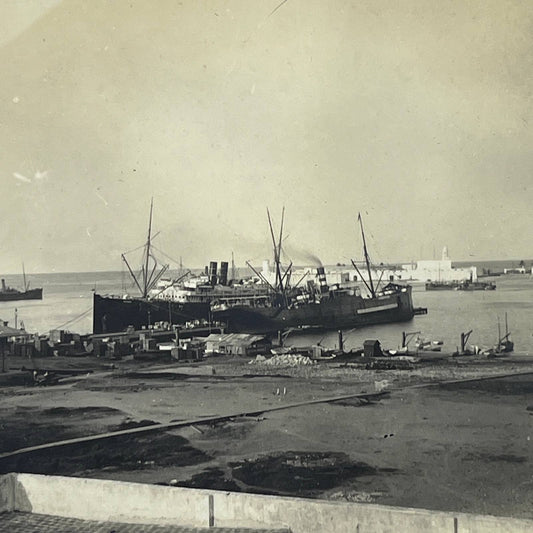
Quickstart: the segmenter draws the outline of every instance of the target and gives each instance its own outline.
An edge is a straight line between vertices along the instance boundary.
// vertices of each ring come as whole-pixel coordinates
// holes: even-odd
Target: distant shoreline
[[[504,268],[517,268],[522,261],[526,269],[530,271],[533,266],[533,259],[496,259],[498,260],[452,261],[452,268],[462,268],[472,266],[478,267],[478,269],[490,269],[497,273],[502,272]],[[43,276],[78,275],[95,274],[99,275],[112,274],[119,274],[123,272],[120,268],[113,270],[66,271],[40,272],[27,272],[26,276]],[[401,265],[415,263],[421,259],[416,260],[404,261],[392,261],[375,264],[376,267],[381,266]],[[349,263],[338,263],[336,264],[325,264],[325,269],[346,268],[353,268]],[[194,273],[198,273],[203,271],[206,265],[197,267],[184,267],[183,270],[190,270]],[[6,277],[23,277],[21,272],[5,273],[0,275]],[[249,270],[246,265],[236,266],[238,270],[244,269]],[[294,268],[303,268],[308,267],[311,265],[295,265]],[[169,269],[170,272],[178,272],[178,267]],[[257,264],[258,268],[262,265]]]

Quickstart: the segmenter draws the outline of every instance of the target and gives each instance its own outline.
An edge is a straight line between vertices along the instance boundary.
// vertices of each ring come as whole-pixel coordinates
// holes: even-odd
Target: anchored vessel
[[[213,284],[206,280],[207,276],[200,276],[194,279],[194,285],[179,281],[163,280],[145,296],[132,297],[128,296],[114,296],[93,294],[93,333],[97,334],[122,331],[131,326],[137,329],[152,325],[157,322],[167,322],[171,324],[182,324],[192,321],[211,321],[210,306],[212,302],[220,300],[225,301],[231,301],[235,299],[248,301],[266,297],[266,288],[255,285],[226,285],[220,283],[220,278]]]
[[[10,287],[6,286],[5,280],[1,279],[0,297],[0,301],[34,300],[42,300],[42,295],[43,289],[39,288],[29,289],[29,282],[26,281],[24,266],[23,267],[24,290],[23,291]]]
[[[456,290],[468,291],[489,290],[495,290],[497,285],[491,282],[469,281],[465,281],[460,283]]]
[[[495,290],[497,285],[492,282],[485,282],[464,280],[466,281],[433,281],[425,283],[425,288],[427,291],[446,290],[473,291],[484,290]]]
[[[240,301],[247,301],[264,298],[268,289],[261,284],[228,281],[228,262],[221,262],[219,272],[217,272],[217,262],[211,262],[207,275],[192,277],[189,271],[176,279],[166,279],[162,277],[168,270],[168,265],[159,265],[153,251],[152,223],[153,203],[151,205],[147,239],[145,243],[140,273],[136,274],[131,267],[124,253],[122,257],[140,294],[136,296],[122,295],[123,296],[93,294],[93,333],[98,334],[123,331],[131,326],[137,330],[161,321],[171,324],[183,324],[190,321],[211,321],[210,308],[211,303],[216,300],[231,301],[236,298]]]
[[[274,250],[274,259],[276,271],[276,280],[273,285],[263,278],[264,282],[270,289],[268,298],[252,302],[243,303],[236,300],[232,302],[220,302],[212,306],[211,313],[214,319],[226,325],[226,330],[230,332],[257,333],[268,333],[290,328],[344,329],[376,324],[397,322],[411,320],[417,312],[413,306],[410,286],[390,283],[379,289],[380,282],[375,286],[372,276],[361,217],[358,217],[362,233],[365,261],[368,272],[368,282],[364,279],[354,261],[352,262],[369,293],[369,297],[363,297],[357,287],[328,286],[323,266],[317,269],[318,285],[312,281],[308,282],[306,287],[290,286],[292,263],[285,269],[281,265],[281,252],[283,225],[283,214],[279,239],[275,239],[270,213],[268,217]]]
[[[507,317],[507,313],[505,313],[505,333],[502,337],[499,318],[498,319],[498,342],[495,348],[495,354],[506,354],[514,351],[514,342],[510,340],[511,331],[509,331]]]

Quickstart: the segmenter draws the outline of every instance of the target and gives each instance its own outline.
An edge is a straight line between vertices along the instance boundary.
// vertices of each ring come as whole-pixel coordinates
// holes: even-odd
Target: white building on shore
[[[437,282],[441,281],[445,282],[456,281],[477,281],[477,267],[474,266],[461,268],[456,268],[452,267],[452,262],[448,255],[447,247],[443,248],[442,256],[440,260],[421,260],[416,262],[415,265],[410,264],[401,266],[404,274],[403,279],[407,279],[415,281],[432,281]]]
[[[477,281],[477,267],[473,266],[461,268],[452,268],[452,263],[445,246],[440,260],[422,260],[397,266],[390,266],[384,265],[379,267],[373,266],[371,270],[373,282],[381,281],[381,286],[390,281],[396,282],[407,281],[421,282],[434,281],[448,282],[453,281]],[[358,272],[353,267],[343,266],[325,268],[328,285],[339,284],[344,285],[363,280],[368,281],[368,272],[366,265],[358,263]],[[317,281],[317,266],[309,266],[292,271],[291,283],[305,284],[310,280]],[[264,261],[261,275],[271,283],[275,283],[275,273],[269,261]]]

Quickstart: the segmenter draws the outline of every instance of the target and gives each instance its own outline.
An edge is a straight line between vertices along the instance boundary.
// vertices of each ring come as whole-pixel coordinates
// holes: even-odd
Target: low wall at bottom
[[[121,482],[106,480],[27,474],[8,474],[0,477],[0,487],[6,490],[7,494],[12,494],[11,499],[0,496],[0,503],[7,501],[7,508],[0,510],[28,512],[89,520],[94,520],[162,525],[177,524],[188,526],[206,527],[210,525],[210,495],[199,490],[168,487],[148,484]]]
[[[288,528],[294,533],[383,533],[403,531],[427,533],[524,533],[533,531],[533,521],[508,518],[385,506],[237,493],[81,478],[12,473],[0,476],[0,513],[8,511],[20,511],[91,520],[162,525],[170,524],[197,527],[233,527]]]

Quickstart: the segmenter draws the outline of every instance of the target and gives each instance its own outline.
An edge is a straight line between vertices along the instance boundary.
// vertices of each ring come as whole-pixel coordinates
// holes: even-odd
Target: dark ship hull
[[[452,282],[426,282],[425,287],[426,291],[449,290],[457,290],[459,286],[459,282],[454,281]]]
[[[479,290],[496,290],[496,285],[491,282],[454,281],[451,282],[429,282],[425,284],[426,291],[445,290],[474,291]]]
[[[0,302],[10,301],[27,300],[42,300],[42,296],[43,288],[36,288],[24,291],[20,291],[13,289],[9,289],[5,291],[0,291]]]
[[[212,310],[213,319],[224,324],[227,332],[242,333],[270,333],[291,328],[345,329],[362,327],[371,325],[407,321],[411,320],[415,313],[411,296],[411,286],[402,287],[398,286],[394,291],[389,291],[372,298],[364,298],[358,295],[346,293],[337,294],[333,293],[329,296],[315,303],[307,303],[291,308],[238,306]]]
[[[457,290],[467,291],[490,290],[496,290],[496,285],[491,282],[465,282],[460,284]]]
[[[184,323],[189,321],[209,318],[209,303],[186,302],[186,303],[138,298],[103,296],[93,293],[93,333],[98,334],[123,331],[132,325],[136,330],[151,325],[157,322],[168,322],[173,324]]]

